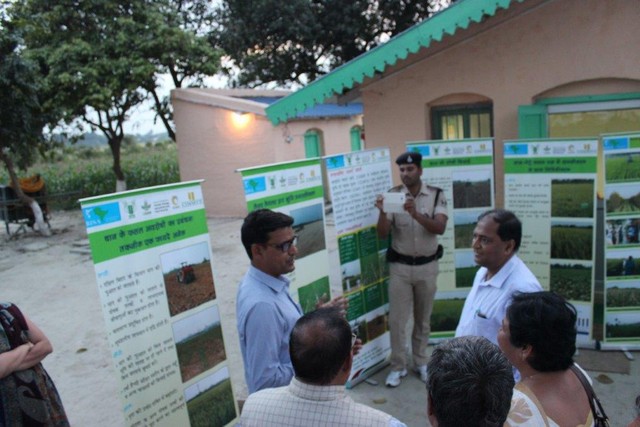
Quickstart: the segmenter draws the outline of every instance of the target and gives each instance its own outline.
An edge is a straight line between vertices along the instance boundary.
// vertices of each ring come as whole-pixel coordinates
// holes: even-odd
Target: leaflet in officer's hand
[[[406,194],[399,192],[389,192],[383,194],[384,199],[383,204],[383,209],[385,213],[405,213],[404,205],[406,200]]]

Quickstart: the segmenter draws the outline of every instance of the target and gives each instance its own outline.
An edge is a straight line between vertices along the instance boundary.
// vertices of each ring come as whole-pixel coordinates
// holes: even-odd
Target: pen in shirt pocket
[[[481,318],[486,319],[487,319],[487,318],[486,314],[483,313],[479,310],[481,309],[477,309],[476,311],[476,315]]]

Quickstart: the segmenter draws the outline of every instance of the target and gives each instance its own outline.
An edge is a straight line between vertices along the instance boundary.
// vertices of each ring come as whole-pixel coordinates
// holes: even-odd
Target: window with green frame
[[[619,94],[567,97],[542,99],[531,105],[524,105],[519,107],[519,138],[546,138],[598,136],[603,133],[634,131],[638,130],[640,119],[640,93]]]
[[[305,158],[313,158],[322,156],[323,154],[321,138],[321,134],[315,130],[308,130],[304,135],[304,140]]]
[[[350,129],[350,141],[351,151],[358,151],[362,150],[362,128],[359,126],[355,126]]]
[[[431,117],[432,139],[443,139],[448,140],[470,138],[478,138],[493,137],[492,104],[457,105],[436,107],[431,108]]]

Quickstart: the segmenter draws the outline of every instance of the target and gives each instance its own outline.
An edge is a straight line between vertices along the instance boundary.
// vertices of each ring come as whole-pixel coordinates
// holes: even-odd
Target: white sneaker
[[[427,365],[420,365],[415,368],[416,373],[419,375],[419,376],[422,382],[427,383]]]
[[[386,379],[386,386],[391,387],[397,387],[401,382],[401,378],[406,376],[407,375],[407,371],[408,370],[404,369],[400,371],[390,371]]]

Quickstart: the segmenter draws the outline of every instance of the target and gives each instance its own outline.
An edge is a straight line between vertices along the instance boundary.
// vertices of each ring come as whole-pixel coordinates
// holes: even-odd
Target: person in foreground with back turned
[[[497,346],[483,337],[466,336],[453,339],[437,346],[434,350],[428,365],[428,379],[427,383],[428,399],[428,416],[432,427],[501,427],[506,419],[510,406],[514,383],[511,367],[507,359]]]
[[[509,360],[521,373],[521,380],[516,384],[510,413],[506,426],[593,426],[593,417],[585,389],[578,377],[579,373],[588,378],[587,374],[573,362],[573,356],[576,350],[576,309],[562,297],[552,292],[534,292],[514,295],[498,335],[499,346]]]
[[[405,425],[386,413],[356,402],[346,395],[344,386],[350,375],[356,338],[346,320],[335,308],[327,307],[307,313],[296,322],[289,341],[290,357],[296,375],[288,386],[261,390],[250,395],[244,405],[241,417],[241,423],[244,427],[259,426],[368,426],[401,427]]]

